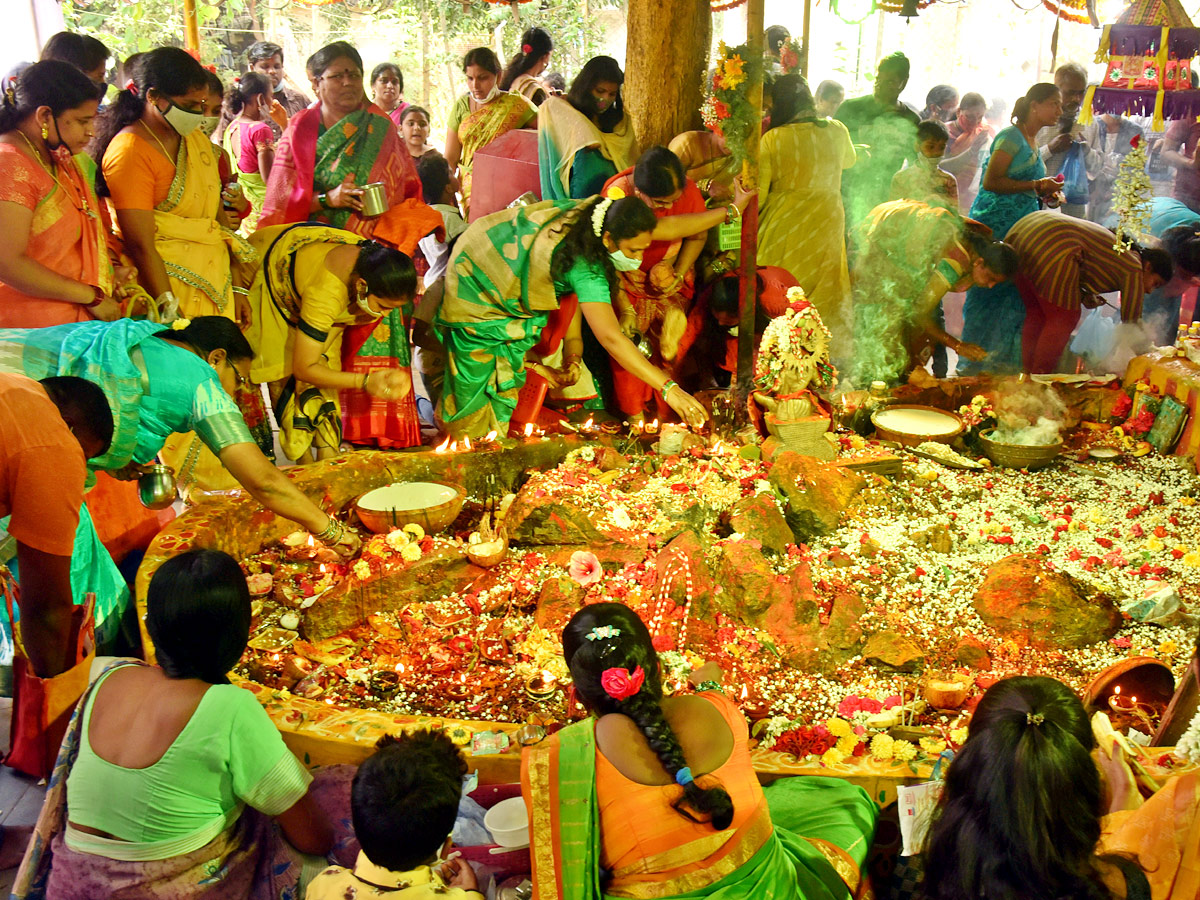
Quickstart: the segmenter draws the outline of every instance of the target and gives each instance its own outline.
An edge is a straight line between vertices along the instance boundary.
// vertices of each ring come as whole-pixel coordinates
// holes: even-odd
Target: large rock
[[[851,500],[867,485],[863,477],[845,468],[823,463],[811,457],[789,451],[778,454],[769,476],[770,481],[788,500],[784,513],[785,519],[798,543],[834,532]]]
[[[705,558],[707,543],[703,537],[692,531],[684,531],[659,550],[655,558],[656,579],[655,592],[660,596],[665,590],[677,606],[687,603],[689,579],[691,587],[692,614],[707,618],[712,616],[712,602],[715,584]]]
[[[803,670],[830,674],[857,653],[862,639],[862,633],[858,621],[865,611],[862,601],[854,592],[840,588],[833,589],[830,595],[822,596],[814,588],[808,566],[802,563],[791,572],[786,585],[781,585],[777,598],[763,616],[761,627],[769,633],[783,661],[789,665]],[[822,609],[828,613],[822,617]]]
[[[925,654],[922,648],[912,640],[894,632],[885,631],[870,635],[862,651],[862,656],[870,664],[894,671],[913,672],[922,667],[925,659]]]
[[[586,501],[578,500],[569,493],[555,495],[542,488],[542,479],[535,475],[518,493],[505,517],[511,541],[524,545],[574,545],[595,546],[616,543],[645,545],[644,535],[634,531],[624,531],[609,527],[601,530],[599,522],[605,511],[589,507]]]
[[[1041,556],[1034,554],[1017,554],[1002,559],[988,568],[984,581],[974,596],[974,608],[984,622],[1001,634],[1042,649],[1076,649],[1111,638],[1123,623],[1120,611],[1111,599],[1103,595],[1089,596],[1085,587],[1070,576],[1050,568]]]
[[[760,542],[766,551],[781,556],[786,554],[788,546],[794,542],[794,536],[783,515],[780,511],[773,497],[767,494],[759,493],[738,501],[729,511],[729,523],[733,531]]]
[[[784,587],[778,583],[775,573],[756,545],[747,541],[731,541],[722,545],[714,567],[714,577],[716,582],[715,605],[720,611],[744,624],[757,625],[770,606],[784,595]]]

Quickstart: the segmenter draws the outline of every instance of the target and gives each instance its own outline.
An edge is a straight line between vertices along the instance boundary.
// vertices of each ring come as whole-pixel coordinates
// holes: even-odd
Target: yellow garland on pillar
[[[1139,134],[1132,139],[1132,149],[1121,161],[1117,177],[1114,183],[1112,207],[1118,218],[1117,235],[1113,248],[1119,252],[1130,249],[1134,241],[1148,232],[1152,207],[1153,187],[1146,173],[1146,154]]]

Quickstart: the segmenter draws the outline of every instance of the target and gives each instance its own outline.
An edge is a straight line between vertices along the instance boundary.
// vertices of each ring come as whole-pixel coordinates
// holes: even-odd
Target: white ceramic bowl
[[[524,799],[519,796],[501,801],[487,811],[484,820],[484,825],[492,835],[495,842],[500,846],[514,848],[523,847],[529,844],[529,818]]]

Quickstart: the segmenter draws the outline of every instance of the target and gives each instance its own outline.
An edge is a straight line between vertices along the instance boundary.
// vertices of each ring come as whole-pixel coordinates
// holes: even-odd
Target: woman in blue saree
[[[1055,84],[1041,83],[1034,85],[1014,106],[1013,125],[999,132],[994,139],[984,166],[980,191],[973,202],[969,217],[990,227],[994,240],[1003,241],[1009,229],[1022,217],[1040,208],[1040,200],[1056,193],[1061,185],[1054,179],[1048,177],[1037,147],[1036,135],[1041,128],[1056,124],[1062,112],[1061,94]],[[983,347],[989,354],[983,362],[960,359],[957,368],[958,376],[976,374],[982,371],[1015,372],[1021,369],[1021,332],[1026,309],[1012,280],[991,288],[973,287],[968,290],[964,311],[963,341]]]

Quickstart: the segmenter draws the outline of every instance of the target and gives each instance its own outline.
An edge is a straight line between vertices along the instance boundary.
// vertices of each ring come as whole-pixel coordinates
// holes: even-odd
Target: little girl
[[[254,231],[263,206],[267,180],[274,160],[275,148],[274,136],[269,123],[272,95],[272,85],[267,77],[257,72],[250,72],[235,80],[225,95],[225,103],[234,117],[224,135],[224,147],[234,162],[239,185],[251,205],[251,211],[242,222],[241,233],[247,235]]]

